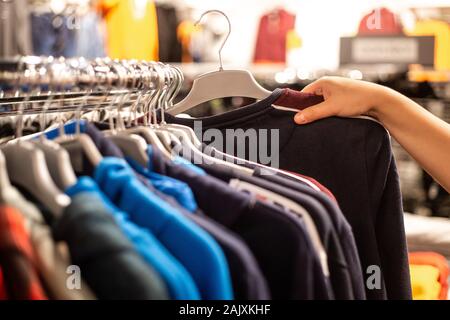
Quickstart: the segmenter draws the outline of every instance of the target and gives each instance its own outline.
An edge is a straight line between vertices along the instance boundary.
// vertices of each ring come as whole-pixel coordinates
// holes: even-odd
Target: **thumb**
[[[297,124],[304,124],[308,123],[324,118],[329,117],[334,115],[334,113],[330,105],[327,101],[325,101],[321,103],[307,108],[299,112],[295,115],[294,120]]]

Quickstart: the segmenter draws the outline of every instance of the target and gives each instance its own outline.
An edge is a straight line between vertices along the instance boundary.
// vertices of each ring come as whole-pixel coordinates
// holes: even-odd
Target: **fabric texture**
[[[151,183],[156,189],[173,197],[185,208],[193,213],[198,208],[192,192],[188,186],[184,183],[171,178],[162,176],[156,173],[147,170],[140,165],[137,161],[125,156],[121,150],[114,144],[112,140],[104,136],[102,132],[97,129],[92,123],[86,123],[84,127],[84,132],[89,135],[100,152],[105,157],[114,157],[126,159],[137,173],[140,181],[143,182]],[[85,165],[87,172],[93,172],[94,168],[86,161]]]
[[[306,233],[305,228],[301,220],[273,205],[265,204],[250,195],[237,192],[225,183],[211,176],[199,173],[183,165],[179,165],[167,162],[156,149],[148,148],[152,162],[152,170],[185,182],[191,187],[199,206],[206,215],[239,235],[246,243],[254,255],[267,281],[273,299],[330,299],[326,286],[320,264],[319,258],[315,254]]]
[[[334,295],[336,299],[343,299],[350,300],[354,299],[351,277],[349,270],[337,232],[333,225],[329,216],[322,204],[310,196],[297,192],[291,190],[258,178],[241,175],[234,171],[218,165],[201,165],[207,172],[228,182],[233,178],[248,182],[254,185],[267,189],[294,201],[302,206],[311,216],[317,228],[323,244],[326,250],[329,270]],[[362,283],[362,276],[360,272],[358,281]]]
[[[101,154],[105,157],[112,157],[125,158],[123,153],[118,146],[117,146],[92,124],[87,121],[82,128],[82,132],[83,132],[90,136],[94,143],[97,147]]]
[[[331,215],[334,226],[339,234],[339,239],[341,243],[350,272],[355,299],[365,299],[366,296],[362,279],[362,272],[354,237],[350,226],[337,205],[337,201],[333,194],[325,187],[314,179],[303,175],[283,171],[263,166],[257,166],[248,162],[244,162],[240,159],[235,158],[223,153],[218,154],[215,149],[208,146],[203,146],[204,152],[220,159],[225,159],[230,162],[243,165],[254,170],[253,175],[265,180],[270,181],[282,186],[305,193],[314,197],[324,205],[327,210],[333,214]],[[311,188],[311,182],[317,189]],[[321,191],[323,194],[318,194],[317,191]],[[305,96],[299,94],[300,98]],[[305,179],[309,182],[305,184]],[[332,200],[333,204],[328,200]]]
[[[316,180],[310,177],[300,174],[277,169],[252,162],[241,158],[237,158],[228,154],[221,152],[214,148],[209,145],[202,144],[202,151],[207,154],[213,157],[245,167],[256,171],[257,170],[263,174],[261,175],[275,176],[279,176],[284,181],[285,179],[292,180],[297,183],[307,186],[315,190],[320,191],[327,195],[330,199],[337,203],[336,199],[329,189],[324,186]]]
[[[303,179],[306,179],[312,183],[319,188],[319,190],[323,192],[330,199],[337,203],[337,201],[333,193],[326,187],[322,184],[316,180],[310,177],[297,173],[284,171],[286,174],[286,172],[294,175]],[[288,179],[292,180],[297,183],[300,183],[299,179],[296,179],[288,175],[284,174],[282,170],[281,169],[281,173],[277,173],[278,176],[282,177],[284,182],[287,178]]]
[[[3,199],[6,204],[17,209],[23,215],[25,228],[28,232],[31,245],[35,254],[36,268],[46,288],[49,298],[61,300],[91,300],[96,298],[85,282],[81,279],[81,287],[76,290],[69,289],[66,284],[68,266],[71,264],[67,246],[63,242],[57,243],[53,240],[50,227],[45,222],[43,216],[36,206],[23,197],[16,188],[11,187],[3,192]]]
[[[151,183],[146,185],[149,189],[182,213],[187,218],[191,220],[211,235],[215,239],[222,249],[226,257],[229,266],[234,296],[235,300],[265,300],[270,299],[270,294],[267,283],[253,254],[244,242],[238,235],[217,223],[203,214],[203,213],[198,207],[194,214],[184,207],[174,198],[172,198],[170,194],[164,193],[166,190],[155,189],[155,185]],[[142,167],[137,171],[144,171]],[[163,178],[173,179],[165,176]],[[144,170],[150,173],[150,170]]]
[[[72,197],[82,193],[88,193],[93,197],[99,199],[106,208],[108,214],[112,215],[123,233],[133,245],[136,251],[146,262],[150,267],[155,269],[166,285],[172,299],[181,300],[196,300],[200,299],[200,294],[191,276],[185,268],[167,250],[156,238],[153,234],[131,222],[126,212],[119,210],[100,190],[94,180],[89,177],[80,177],[75,185],[66,190],[66,193]]]
[[[352,228],[339,207],[335,198],[328,189],[324,187],[319,189],[323,192],[318,192],[300,183],[296,180],[292,180],[288,177],[276,175],[264,175],[259,169],[255,169],[254,176],[272,183],[272,185],[285,187],[289,189],[289,193],[300,193],[311,196],[321,204],[327,212],[328,217],[330,218],[335,230],[349,269],[353,290],[354,298],[360,300],[366,299],[363,277],[360,260]]]
[[[0,205],[0,267],[2,272],[8,299],[15,300],[46,300],[47,296],[43,288],[38,275],[36,265],[35,255],[26,230],[23,217],[17,209],[4,205]]]
[[[178,180],[152,172],[143,167],[136,161],[127,157],[127,161],[130,165],[136,172],[142,176],[146,177],[153,186],[159,191],[172,197],[183,207],[187,210],[191,212],[195,212],[198,206],[196,202],[192,191],[187,184]]]
[[[62,240],[66,242],[69,248],[73,263],[79,267],[86,281],[99,299],[116,300],[125,300],[132,299],[139,300],[168,299],[168,294],[164,285],[155,273],[136,252],[132,244],[123,234],[115,222],[111,214],[107,212],[101,200],[86,192],[77,194],[71,198],[71,203],[53,227],[53,232],[55,240]]]
[[[97,167],[94,175],[95,179],[105,194],[120,208],[128,213],[132,221],[152,232],[177,259],[183,264],[193,277],[199,289],[203,299],[232,299],[233,295],[228,267],[226,259],[218,244],[208,234],[193,223],[182,216],[168,204],[153,194],[137,179],[129,165],[123,159],[105,158]]]
[[[166,122],[183,124],[193,127],[194,121],[201,121],[203,131],[211,128],[218,129],[226,139],[225,129],[256,129],[279,130],[278,140],[279,150],[277,166],[281,169],[310,176],[327,186],[335,196],[341,209],[352,228],[361,262],[361,268],[366,279],[368,267],[374,265],[379,267],[382,273],[382,284],[380,288],[366,289],[367,299],[411,299],[411,292],[406,241],[404,232],[403,213],[398,175],[390,144],[390,138],[386,130],[377,122],[364,119],[353,119],[332,117],[301,126],[295,124],[292,112],[284,111],[273,108],[271,104],[280,105],[277,101],[283,90],[276,90],[267,98],[248,106],[211,117],[192,119],[177,118],[166,114]],[[244,143],[245,157],[249,158],[249,144]],[[271,150],[272,143],[269,139],[266,143],[266,150]],[[235,149],[227,151],[237,155],[236,141]],[[254,146],[259,144],[260,140],[251,142]],[[224,141],[225,146],[232,141]],[[257,162],[262,162],[258,157]]]
[[[281,94],[279,96],[276,100],[276,104],[284,107],[297,109],[302,110],[306,108],[325,101],[322,95],[318,95],[311,93],[307,93],[287,88],[282,90]]]
[[[222,226],[206,216],[190,214],[185,216],[194,222],[200,227],[210,234],[217,242],[221,247],[226,257],[229,266],[235,300],[267,300],[271,297],[268,285],[252,252],[244,242],[238,235]]]
[[[178,210],[187,218],[191,220],[213,237],[221,247],[226,257],[229,266],[232,283],[234,298],[236,300],[265,300],[270,299],[270,294],[267,283],[251,251],[239,236],[208,217],[199,209],[193,214],[184,208],[173,198],[154,189],[151,185],[146,185],[150,190],[155,193],[165,201]]]

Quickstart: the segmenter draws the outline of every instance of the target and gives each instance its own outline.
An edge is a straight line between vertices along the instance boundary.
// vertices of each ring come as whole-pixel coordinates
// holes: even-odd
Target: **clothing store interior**
[[[434,300],[450,300],[450,196],[397,141],[375,116],[332,116],[300,126],[293,120],[296,113],[324,102],[327,95],[303,89],[320,78],[334,76],[386,86],[406,96],[442,120],[450,122],[450,0],[311,0],[96,0],[0,0],[0,300]]]

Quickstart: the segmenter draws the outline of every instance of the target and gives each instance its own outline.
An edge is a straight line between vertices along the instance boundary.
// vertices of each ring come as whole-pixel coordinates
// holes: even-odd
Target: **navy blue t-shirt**
[[[249,160],[249,148],[264,142],[265,150],[271,150],[272,144],[271,139],[264,141],[260,140],[260,135],[256,135],[257,141],[238,141],[237,138],[226,134],[226,130],[235,129],[278,130],[278,168],[312,177],[327,187],[335,196],[344,215],[352,227],[365,280],[369,280],[374,266],[381,270],[381,287],[366,288],[367,299],[411,299],[411,289],[407,249],[403,218],[402,201],[397,171],[390,144],[389,134],[379,123],[366,119],[361,119],[330,117],[306,125],[298,126],[293,120],[294,113],[275,109],[272,104],[278,105],[277,101],[283,90],[275,90],[272,95],[251,105],[215,116],[195,119],[179,118],[166,114],[166,121],[194,127],[194,121],[201,121],[203,131],[217,128],[224,138],[224,147],[231,144],[228,138],[235,139],[235,150],[219,150],[229,152],[236,156],[238,143],[245,151],[244,157]],[[258,157],[257,162],[265,163]]]
[[[202,175],[182,165],[179,165],[166,161],[155,148],[152,152],[152,169],[156,172],[178,179],[187,183],[193,191],[198,204],[204,213],[210,217],[236,233],[244,240],[254,255],[269,285],[270,291],[273,299],[331,299],[330,294],[318,257],[313,248],[302,221],[273,205],[264,203],[247,194],[236,191],[222,181],[207,175]]]
[[[312,218],[321,238],[322,243],[327,253],[327,259],[333,291],[336,299],[354,300],[354,296],[349,268],[346,260],[336,231],[326,210],[319,202],[309,195],[294,191],[272,183],[263,180],[259,178],[243,175],[233,169],[219,165],[210,164],[201,166],[210,174],[227,182],[234,178],[244,181],[271,191],[283,196],[294,201],[304,208]],[[360,281],[362,284],[362,275]]]

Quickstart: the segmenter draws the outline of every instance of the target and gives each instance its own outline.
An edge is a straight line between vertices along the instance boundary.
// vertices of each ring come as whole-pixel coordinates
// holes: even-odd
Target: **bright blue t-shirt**
[[[203,169],[198,166],[195,165],[189,161],[181,157],[177,156],[173,158],[173,163],[179,165],[180,165],[198,174],[199,175],[206,175],[206,173]],[[154,172],[152,158],[153,160],[153,149],[152,145],[148,145],[147,149],[147,153],[149,158],[147,169],[152,172]]]
[[[184,267],[149,231],[138,226],[129,220],[127,213],[119,210],[100,190],[98,186],[92,178],[88,177],[80,177],[76,184],[66,190],[66,194],[72,197],[82,192],[87,192],[100,198],[108,210],[114,217],[117,223],[123,232],[133,244],[136,250],[144,259],[149,264],[158,272],[168,287],[171,298],[179,300],[196,300],[200,299],[200,293],[194,281],[189,273]]]
[[[122,159],[105,157],[95,169],[94,177],[102,190],[118,207],[127,212],[131,220],[138,225],[152,232],[161,242],[187,269],[194,279],[203,299],[219,299],[226,300],[233,299],[233,294],[230,275],[227,262],[224,254],[217,242],[206,232],[183,216],[167,203],[154,194],[139,181],[130,166]]]
[[[181,157],[175,157],[174,161],[173,159],[174,164],[180,165],[183,166],[196,173],[199,175],[206,175],[206,173],[203,169],[198,166],[195,165],[189,161]],[[148,153],[151,160],[151,148],[148,148]]]
[[[183,207],[190,212],[195,212],[198,207],[193,193],[190,187],[185,183],[176,179],[159,174],[151,171],[143,166],[135,160],[129,157],[125,157],[130,166],[138,173],[148,179],[155,188],[163,193],[172,197]]]
[[[80,120],[78,121],[72,120],[74,121],[70,121],[63,126],[64,133],[68,135],[71,135],[76,133],[77,121],[78,123],[80,127],[80,131],[82,134],[85,130],[86,122],[86,120]],[[60,136],[59,128],[55,128],[44,132],[47,138],[51,140],[56,138]]]

